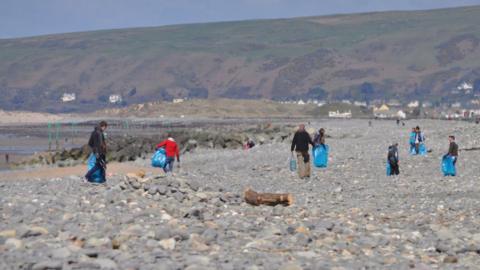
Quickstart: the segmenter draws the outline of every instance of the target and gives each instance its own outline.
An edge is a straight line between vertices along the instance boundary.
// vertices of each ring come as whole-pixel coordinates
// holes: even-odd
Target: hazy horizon
[[[53,34],[113,29],[162,26],[166,25],[261,19],[288,18],[296,17],[385,11],[420,10],[479,5],[480,0],[406,0],[393,2],[380,0],[370,0],[362,2],[351,0],[328,1],[321,3],[314,0],[293,1],[289,0],[240,0],[236,1],[208,0],[203,1],[179,0],[174,2],[163,0],[105,0],[95,1],[55,0],[32,1],[22,0],[0,0],[0,38],[4,39]]]

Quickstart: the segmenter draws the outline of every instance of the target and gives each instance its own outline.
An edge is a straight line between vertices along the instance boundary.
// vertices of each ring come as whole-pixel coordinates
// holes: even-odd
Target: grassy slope
[[[438,58],[442,44],[466,34],[480,40],[479,16],[480,6],[474,7],[415,12],[391,12],[288,19],[214,23],[76,33],[0,41],[0,91],[7,89],[24,89],[19,92],[10,90],[5,99],[12,100],[19,93],[35,96],[36,100],[28,99],[14,106],[24,109],[52,109],[61,92],[74,90],[85,103],[82,107],[99,107],[98,94],[124,93],[136,86],[139,93],[129,102],[141,102],[187,92],[192,88],[207,88],[212,98],[244,90],[244,97],[279,97],[303,93],[315,85],[320,85],[332,92],[348,92],[364,82],[373,82],[382,91],[391,91],[388,95],[395,95],[422,84],[437,92],[446,90],[442,84],[428,82],[433,74],[459,68],[460,72],[449,74],[452,79],[459,80],[480,67],[480,50],[476,47],[469,51],[462,51],[464,43],[450,44],[445,57],[453,56],[458,48],[463,54],[463,59],[441,62]],[[314,53],[321,49],[328,49],[326,55],[319,56]],[[3,102],[0,106],[12,109],[12,102]]]

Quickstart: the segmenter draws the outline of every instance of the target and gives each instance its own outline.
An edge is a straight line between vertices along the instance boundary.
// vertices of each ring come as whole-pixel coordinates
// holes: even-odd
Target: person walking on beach
[[[169,173],[169,172],[173,174],[173,165],[176,157],[178,163],[180,163],[180,157],[178,144],[176,142],[173,138],[171,134],[167,134],[167,139],[159,143],[156,147],[157,151],[160,148],[164,147],[165,148],[166,156],[166,164],[164,168],[163,169],[165,173]]]
[[[396,143],[390,146],[389,145],[387,159],[390,166],[390,176],[397,175],[401,174],[400,173],[399,168],[399,160],[398,147],[398,143]]]
[[[91,134],[88,144],[91,148],[92,152],[95,156],[96,160],[95,166],[88,171],[85,177],[89,182],[94,182],[93,174],[99,170],[101,175],[101,179],[105,179],[106,171],[106,159],[107,149],[104,132],[107,128],[107,122],[101,121],[98,126],[96,126]]]
[[[301,124],[295,134],[292,141],[291,148],[292,156],[296,152],[297,159],[298,165],[298,174],[301,179],[310,177],[310,172],[311,170],[310,165],[309,144],[315,146],[311,138],[309,133],[305,129],[305,125]]]
[[[9,164],[9,155],[7,152],[5,155],[5,163],[8,164]]]
[[[245,150],[246,149],[250,149],[254,147],[255,145],[255,141],[254,143],[253,139],[249,138],[248,137],[244,145]]]
[[[325,139],[326,135],[325,134],[325,130],[324,128],[320,128],[313,141],[315,146],[321,146],[325,147]]]
[[[419,126],[418,125],[415,129],[416,134],[415,139],[415,150],[418,155],[419,153],[420,149],[420,144],[424,143],[425,139],[423,133],[421,131]]]
[[[458,146],[456,142],[455,141],[455,136],[451,135],[449,137],[449,149],[447,155],[451,157],[452,157],[453,165],[455,166],[457,161],[458,155]]]

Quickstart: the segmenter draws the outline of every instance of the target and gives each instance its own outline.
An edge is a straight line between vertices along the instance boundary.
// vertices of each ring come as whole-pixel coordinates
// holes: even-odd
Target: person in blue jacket
[[[416,134],[416,129],[414,126],[411,131],[410,136],[409,142],[410,144],[410,153],[412,153],[415,148],[415,142],[416,136],[417,132]]]
[[[420,144],[424,143],[425,139],[424,135],[421,131],[419,126],[417,126],[416,129],[415,146],[416,155],[420,153]]]

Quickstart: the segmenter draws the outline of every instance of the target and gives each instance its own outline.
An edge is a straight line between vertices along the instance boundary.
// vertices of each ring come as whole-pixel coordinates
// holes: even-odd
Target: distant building
[[[413,101],[409,103],[408,103],[407,107],[410,108],[418,108],[419,106],[419,101]]]
[[[306,103],[302,100],[300,100],[296,103],[299,105],[305,105]]]
[[[177,99],[173,99],[173,103],[176,104],[181,103],[185,101],[183,98],[175,98]]]
[[[374,107],[374,112],[386,112],[390,110],[390,108],[385,104],[384,104],[379,107]]]
[[[423,102],[422,107],[425,108],[429,108],[433,107],[433,104],[431,102],[425,101],[427,102]]]
[[[457,87],[458,90],[469,91],[473,90],[473,85],[469,83],[465,82],[464,82]]]
[[[400,109],[397,113],[397,117],[400,119],[405,119],[406,117],[406,113],[401,110]]]
[[[113,104],[117,104],[122,102],[122,97],[121,95],[113,94],[109,96],[109,102]]]
[[[320,100],[319,102],[318,100],[317,106],[320,107],[326,104],[326,102],[322,100]]]
[[[401,105],[400,101],[396,99],[392,99],[388,101],[387,105],[393,107],[400,107]]]
[[[460,102],[456,102],[450,105],[452,106],[450,107],[455,108],[461,108],[461,103]]]
[[[350,110],[346,112],[339,112],[338,110],[336,111],[329,111],[329,117],[332,118],[351,118],[352,116],[352,114]]]
[[[365,102],[358,101],[354,101],[353,105],[354,103],[354,105],[359,107],[364,106],[362,107],[367,107],[367,103]]]
[[[340,102],[342,103],[347,104],[351,104],[353,103],[349,100],[345,99]]]
[[[61,98],[62,102],[70,102],[76,100],[76,94],[74,93],[64,93]]]

